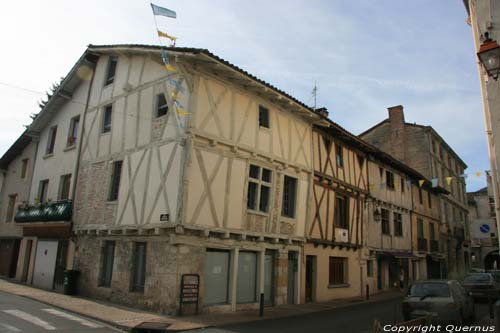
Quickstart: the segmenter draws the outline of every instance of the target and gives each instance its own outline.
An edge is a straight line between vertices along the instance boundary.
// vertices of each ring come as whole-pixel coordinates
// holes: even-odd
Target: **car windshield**
[[[472,274],[465,277],[464,282],[465,283],[481,283],[490,282],[490,275],[488,274]]]
[[[410,288],[408,296],[413,297],[449,297],[450,293],[449,288],[447,283],[416,283]]]

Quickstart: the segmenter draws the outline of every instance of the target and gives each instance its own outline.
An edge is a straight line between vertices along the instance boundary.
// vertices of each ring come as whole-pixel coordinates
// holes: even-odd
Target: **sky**
[[[157,18],[161,29],[179,38],[176,46],[204,48],[276,86],[309,105],[313,106],[312,89],[317,82],[317,107],[328,107],[331,119],[357,135],[387,117],[387,107],[403,104],[406,122],[432,126],[466,163],[470,174],[489,169],[489,163],[479,82],[471,29],[466,23],[467,16],[462,0],[446,1],[424,0],[412,1],[390,0],[278,0],[274,1],[208,0],[154,0],[155,4],[177,11],[177,19]],[[2,47],[0,55],[0,156],[6,151],[31,121],[29,115],[39,111],[37,103],[54,82],[65,76],[89,44],[109,44],[122,43],[159,44],[149,0],[88,0],[81,2],[62,0],[1,1],[0,6],[0,40]],[[485,175],[480,177],[468,176],[467,191],[474,191],[486,185]]]

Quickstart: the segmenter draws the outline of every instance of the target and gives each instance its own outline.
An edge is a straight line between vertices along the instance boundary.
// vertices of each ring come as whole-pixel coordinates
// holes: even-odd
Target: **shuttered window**
[[[144,292],[145,279],[146,267],[146,242],[135,242],[134,257],[132,275],[132,282],[131,291],[138,292]]]
[[[347,284],[347,258],[339,257],[329,257],[329,285],[338,285]]]
[[[111,286],[113,267],[114,260],[115,242],[113,241],[106,241],[102,250],[102,263],[100,277],[99,282],[99,286],[104,287],[109,287]]]

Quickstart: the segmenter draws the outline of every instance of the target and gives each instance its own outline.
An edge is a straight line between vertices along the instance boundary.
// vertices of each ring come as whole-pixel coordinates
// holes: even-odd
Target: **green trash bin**
[[[75,295],[76,293],[77,280],[79,273],[79,271],[75,270],[65,270],[64,272],[63,293],[66,295]]]

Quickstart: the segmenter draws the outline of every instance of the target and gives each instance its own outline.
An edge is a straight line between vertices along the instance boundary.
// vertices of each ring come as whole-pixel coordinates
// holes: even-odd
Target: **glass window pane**
[[[272,179],[272,171],[268,169],[263,168],[262,171],[262,180],[266,182],[270,183]]]
[[[259,179],[259,175],[260,167],[254,165],[250,165],[249,174],[249,176],[250,178]]]
[[[249,182],[248,186],[247,201],[247,208],[250,209],[254,210],[256,209],[257,195],[257,184],[252,182]]]
[[[262,184],[261,188],[260,199],[259,210],[263,212],[268,212],[269,201],[269,197],[270,189],[268,186],[263,186]]]

